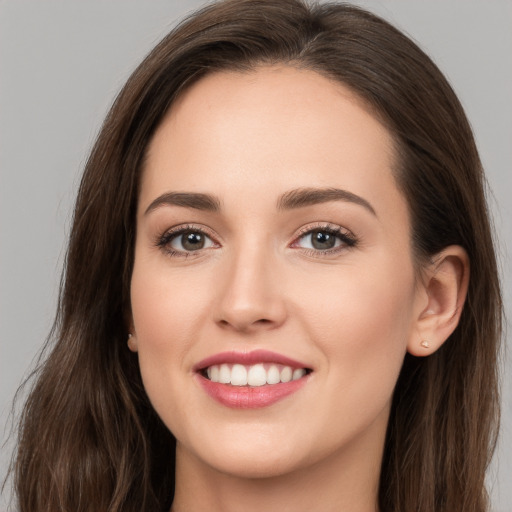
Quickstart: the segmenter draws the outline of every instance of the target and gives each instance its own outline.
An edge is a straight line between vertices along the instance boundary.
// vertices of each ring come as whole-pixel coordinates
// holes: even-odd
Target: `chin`
[[[271,455],[265,453],[247,450],[244,454],[238,453],[234,456],[224,457],[220,460],[217,458],[211,461],[211,466],[219,472],[230,475],[234,477],[248,479],[255,479],[276,478],[293,472],[301,468],[300,462],[286,454],[280,453],[275,453]]]
[[[284,438],[280,435],[272,435],[272,431],[266,433],[245,427],[243,434],[239,429],[238,435],[228,432],[211,432],[202,437],[202,443],[192,443],[188,447],[182,444],[180,449],[193,453],[195,458],[218,472],[236,477],[250,479],[279,477],[299,469],[305,465],[306,454],[300,449],[301,445],[296,438],[288,436]]]

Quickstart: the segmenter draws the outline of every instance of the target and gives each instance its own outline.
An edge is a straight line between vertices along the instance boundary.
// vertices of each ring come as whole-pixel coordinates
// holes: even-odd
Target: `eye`
[[[324,230],[315,230],[301,237],[302,246],[306,248],[314,249],[319,250],[328,250],[340,245],[341,241],[333,234]]]
[[[172,255],[180,253],[188,253],[210,248],[215,246],[214,240],[201,230],[196,228],[183,228],[175,231],[168,232],[162,236],[158,242],[158,245],[163,248]]]
[[[293,247],[298,247],[309,250],[324,252],[330,252],[334,251],[338,248],[351,247],[356,244],[356,239],[348,232],[343,232],[340,227],[333,228],[329,227],[310,229],[303,234],[294,242]]]
[[[199,231],[186,231],[174,236],[170,243],[170,247],[176,250],[185,251],[194,251],[214,246],[213,245],[213,241],[205,234]]]

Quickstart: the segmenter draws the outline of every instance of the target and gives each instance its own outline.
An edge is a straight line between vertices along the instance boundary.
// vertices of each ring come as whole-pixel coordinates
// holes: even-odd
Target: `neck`
[[[380,438],[374,436],[370,444],[368,438],[357,440],[313,464],[305,464],[301,467],[285,474],[269,477],[248,478],[221,472],[202,461],[179,443],[177,447],[175,500],[171,512],[197,512],[207,510],[211,512],[255,512],[268,511],[291,512],[317,510],[324,512],[378,512],[378,490],[384,440],[383,434]]]

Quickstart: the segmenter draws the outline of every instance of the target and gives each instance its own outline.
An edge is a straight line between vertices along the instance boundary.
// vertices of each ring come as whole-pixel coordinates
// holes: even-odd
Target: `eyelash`
[[[214,240],[214,237],[205,228],[192,225],[187,225],[183,226],[179,226],[167,231],[163,234],[157,237],[156,246],[158,247],[171,257],[182,257],[186,258],[196,256],[194,253],[200,253],[201,249],[194,251],[184,251],[172,249],[170,245],[172,241],[181,235],[188,232],[200,234],[208,238],[218,245]]]
[[[335,237],[341,241],[341,245],[330,248],[325,250],[302,248],[302,251],[307,255],[316,257],[331,256],[340,252],[354,247],[358,244],[358,240],[351,232],[336,225],[328,224],[324,224],[318,225],[310,225],[301,229],[295,239],[290,245],[290,247],[297,247],[298,242],[314,232],[322,232]],[[213,244],[218,245],[218,243],[209,231],[202,227],[191,225],[187,225],[177,227],[167,231],[157,237],[155,245],[171,257],[182,257],[186,258],[196,256],[203,251],[210,248],[200,249],[196,251],[184,251],[172,249],[169,245],[173,240],[187,232],[196,233],[200,234],[212,240]]]
[[[290,247],[294,247],[301,240],[315,232],[326,233],[335,237],[341,241],[341,245],[325,250],[302,248],[302,251],[307,255],[315,257],[326,257],[331,256],[355,247],[358,243],[358,240],[352,232],[337,225],[323,223],[318,225],[310,225],[305,227],[300,230],[298,235],[292,243]]]

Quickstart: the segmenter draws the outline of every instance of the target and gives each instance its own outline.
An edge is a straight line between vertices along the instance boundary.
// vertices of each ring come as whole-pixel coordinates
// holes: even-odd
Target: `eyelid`
[[[292,242],[289,247],[300,249],[314,255],[328,255],[352,248],[358,243],[358,239],[350,230],[339,225],[328,222],[320,222],[318,223],[309,224],[299,229]],[[340,246],[324,250],[304,248],[297,246],[298,242],[307,235],[315,231],[325,231],[334,235],[341,239],[342,243]]]
[[[294,238],[295,240],[313,231],[318,230],[325,230],[331,232],[344,234],[352,238],[355,238],[355,236],[349,229],[345,228],[340,225],[328,222],[319,222],[317,223],[308,224],[300,228]]]
[[[289,247],[299,249],[316,257],[332,255],[351,248],[355,246],[359,240],[350,230],[339,225],[328,222],[319,222],[302,226],[296,233]],[[221,247],[218,235],[212,230],[206,226],[198,224],[187,223],[174,226],[167,229],[156,236],[154,245],[171,256],[196,257],[208,250]],[[173,249],[169,247],[171,241],[183,233],[188,231],[201,233],[211,239],[215,247],[209,247],[192,251],[188,251]],[[300,239],[315,231],[321,231],[323,230],[337,236],[341,241],[341,245],[326,250],[305,248],[297,246]]]
[[[214,231],[210,228],[206,226],[201,224],[189,223],[179,224],[171,227],[165,230],[161,235],[175,235],[182,232],[191,231],[195,231],[203,233],[213,238],[218,238]]]
[[[185,251],[174,249],[167,247],[173,239],[188,231],[200,233],[210,238],[216,247],[220,247],[220,244],[216,235],[211,229],[204,225],[192,224],[188,223],[186,224],[180,224],[167,229],[164,231],[156,235],[154,245],[172,256],[182,256],[186,257],[197,256],[205,250],[211,249],[211,247],[206,248],[195,251]]]

